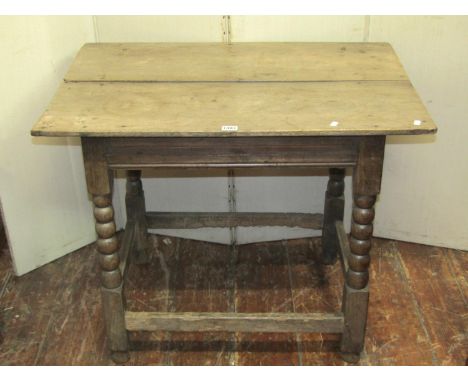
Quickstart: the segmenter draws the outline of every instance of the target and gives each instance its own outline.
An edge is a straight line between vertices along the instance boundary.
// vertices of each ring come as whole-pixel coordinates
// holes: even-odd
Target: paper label
[[[223,125],[221,128],[222,131],[238,131],[238,126],[236,125]]]

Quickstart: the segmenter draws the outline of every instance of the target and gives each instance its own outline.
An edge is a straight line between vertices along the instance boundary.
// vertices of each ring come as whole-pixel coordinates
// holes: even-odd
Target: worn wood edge
[[[269,213],[247,212],[146,212],[146,218],[148,227],[153,229],[160,228],[169,228],[188,229],[210,227],[235,227],[240,226],[244,227],[263,226],[275,226],[298,227],[314,229],[322,229],[323,214],[301,213]]]
[[[310,332],[339,333],[343,331],[344,319],[342,313],[310,313],[306,314],[290,313],[232,313],[204,312],[198,313],[192,312],[178,313],[156,312],[141,312],[125,311],[126,329],[132,331],[153,331],[157,330],[180,331],[213,331],[244,332]]]
[[[88,103],[90,99],[89,92],[94,93],[93,102],[94,105],[96,97],[115,99],[115,91],[139,94],[143,88],[150,92],[143,97],[144,102],[154,103],[153,97],[167,97],[166,91],[175,92],[180,97],[180,86],[185,87],[180,83],[171,83],[164,92],[156,84],[128,84],[99,82],[61,85],[49,107],[36,123],[31,132],[32,136],[132,137],[229,137],[278,136],[340,136],[409,135],[428,134],[437,132],[435,124],[409,81],[397,81],[408,85],[391,88],[415,104],[420,114],[416,117],[422,120],[422,125],[413,125],[413,115],[393,123],[381,126],[381,120],[367,119],[356,121],[345,121],[332,128],[327,127],[328,121],[316,120],[310,115],[304,120],[296,125],[283,121],[287,127],[266,128],[264,121],[247,122],[241,118],[246,127],[237,131],[223,131],[214,126],[223,123],[215,118],[211,122],[216,124],[205,130],[206,114],[199,115],[199,110],[195,108],[200,127],[182,118],[180,130],[172,122],[166,126],[162,122],[156,129],[153,124],[148,124],[148,120],[153,120],[153,115],[149,115],[142,125],[133,125],[131,121],[126,122],[123,129],[113,118],[103,124],[92,121],[98,118],[103,118],[101,114],[92,108],[88,111],[79,110],[83,93],[88,95],[84,98]],[[382,93],[382,86],[374,85],[380,83],[397,83],[393,81],[373,81],[370,90],[365,86],[363,81],[346,81],[353,84],[351,91],[358,94],[363,91],[378,91],[380,97],[389,97]],[[202,105],[209,106],[213,103],[207,102],[211,89],[210,85],[191,84],[187,89],[194,93],[195,98],[201,97]],[[273,89],[281,89],[281,93],[270,94],[271,102],[277,107],[278,98],[285,97],[283,89],[293,97],[296,91],[305,92],[304,85],[298,87],[291,83],[289,87],[271,85]],[[215,86],[214,96],[221,101],[228,102],[223,95],[231,89],[240,89],[244,88],[226,83],[224,90],[220,93],[221,86]],[[74,113],[83,113],[81,120],[74,119],[69,104],[66,108],[62,103],[71,101],[78,106]],[[317,98],[317,90],[324,86],[322,82],[308,82]],[[257,84],[247,93],[254,91],[260,92],[258,96],[264,96],[264,87]],[[165,118],[179,118],[172,109],[168,107]],[[338,93],[333,93],[330,100],[339,100]],[[236,90],[236,98],[239,102],[241,94]],[[231,109],[232,118],[240,118]],[[331,81],[333,90],[339,82]],[[310,123],[310,127],[304,128],[306,123]],[[111,107],[106,115],[112,114]],[[306,102],[302,96],[301,102]],[[331,112],[327,108],[324,112]],[[107,86],[104,90],[101,86]],[[125,119],[125,115],[120,116]]]
[[[354,167],[356,163],[354,162],[345,161],[341,162],[298,162],[300,163],[293,162],[289,163],[283,162],[245,163],[167,163],[169,164],[161,163],[126,164],[122,163],[109,164],[109,168],[114,169],[127,169],[160,168],[236,168],[268,167],[284,167],[307,168],[312,167],[316,168],[343,167]]]
[[[383,80],[375,79],[358,79],[360,80],[353,79],[345,80],[347,79],[337,80],[104,80],[100,79],[92,80],[71,80],[63,79],[64,83],[68,84],[83,83],[107,83],[152,84],[183,84],[198,83],[202,84],[229,83],[263,84],[274,83],[318,83],[331,82],[335,83],[358,82],[402,82],[409,83],[408,79],[387,79]]]
[[[345,231],[343,221],[335,221],[336,236],[338,240],[338,252],[343,273],[344,277],[349,269],[348,260],[351,250],[350,252],[349,242]]]
[[[47,131],[42,130],[37,123],[31,131],[31,136],[42,137],[140,137],[144,138],[153,137],[237,137],[286,136],[364,136],[387,135],[418,135],[433,134],[437,133],[437,127],[433,127],[423,128],[419,127],[413,130],[378,130],[371,132],[363,129],[343,130],[337,129],[324,132],[304,131],[271,132],[267,131],[251,133],[236,132],[238,133],[226,132],[207,133],[205,132],[146,132],[142,133],[116,132],[82,133],[47,130]]]
[[[120,265],[119,265],[122,276],[124,278],[127,263],[129,258],[129,255],[133,248],[135,235],[136,231],[136,224],[133,222],[127,222],[122,239],[121,238],[121,243],[119,251]]]

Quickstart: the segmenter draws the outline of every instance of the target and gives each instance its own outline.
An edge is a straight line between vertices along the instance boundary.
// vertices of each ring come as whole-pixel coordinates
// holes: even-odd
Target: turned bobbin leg
[[[343,220],[344,208],[344,197],[343,193],[344,189],[344,183],[345,169],[331,168],[329,171],[329,179],[325,196],[324,213],[322,235],[322,262],[325,264],[332,264],[336,261],[338,248],[338,239],[336,235],[335,222],[337,220]]]
[[[97,245],[99,254],[99,261],[101,272],[101,287],[103,308],[107,335],[113,361],[120,363],[128,361],[129,357],[128,352],[128,341],[124,318],[124,305],[122,293],[123,282],[121,273],[119,268],[120,262],[118,251],[119,247],[119,243],[115,233],[116,229],[114,218],[111,195],[93,195],[94,210],[94,214],[96,221],[96,231],[98,235]]]
[[[358,150],[358,159],[353,175],[353,206],[351,232],[349,242],[350,251],[348,259],[348,268],[345,278],[342,309],[344,317],[344,329],[341,344],[341,350],[343,359],[348,362],[357,362],[363,349],[367,316],[369,293],[368,285],[369,275],[368,269],[370,262],[369,252],[371,247],[371,239],[373,230],[374,208],[376,197],[380,190],[385,141],[385,137],[378,136],[362,138]]]
[[[127,170],[126,197],[126,203],[127,221],[135,223],[134,254],[135,263],[141,264],[150,263],[150,251],[148,239],[146,217],[145,218],[146,211],[144,193],[141,180],[141,170]]]
[[[102,303],[108,344],[113,361],[120,363],[125,362],[129,359],[127,331],[125,327],[124,310],[124,301],[122,292],[123,280],[120,269],[119,246],[114,218],[114,210],[112,204],[112,174],[109,170],[105,155],[107,144],[106,138],[88,138],[82,137],[82,146],[86,178],[88,190],[92,196],[94,206],[95,226],[98,237],[97,244],[100,269]]]

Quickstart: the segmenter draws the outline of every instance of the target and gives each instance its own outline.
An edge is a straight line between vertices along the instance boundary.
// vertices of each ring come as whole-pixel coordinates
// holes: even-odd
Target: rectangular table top
[[[403,68],[390,45],[385,43],[242,43],[230,45],[224,44],[98,43],[84,45],[73,62],[64,80],[47,109],[32,130],[32,135],[61,136],[253,136],[360,135],[423,134],[437,131],[434,124],[408,79]]]

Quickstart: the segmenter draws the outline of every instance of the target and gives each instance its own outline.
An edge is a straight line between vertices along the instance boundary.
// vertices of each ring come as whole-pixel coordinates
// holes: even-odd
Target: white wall
[[[85,41],[94,41],[92,17],[4,17],[0,18],[0,200],[16,274],[22,274],[95,240],[93,221],[90,204],[87,198],[79,140],[31,138],[30,129],[48,104],[78,49]]]
[[[468,17],[440,16],[421,17],[370,17],[369,41],[387,41],[392,44],[416,89],[439,129],[435,137],[392,137],[388,141],[384,166],[383,186],[376,212],[375,234],[383,237],[462,249],[468,249],[468,46]]]
[[[384,167],[383,188],[378,204],[375,233],[379,236],[464,249],[468,249],[467,220],[468,159],[465,147],[468,141],[465,122],[468,118],[468,17],[268,16],[233,16],[228,20],[220,16],[162,16],[36,17],[0,17],[0,73],[2,86],[0,90],[0,196],[17,273],[23,273],[93,240],[94,232],[90,205],[86,196],[80,148],[76,140],[70,141],[29,137],[29,130],[48,103],[74,55],[84,42],[105,41],[199,41],[221,42],[260,41],[388,41],[393,44],[414,85],[439,128],[437,137],[390,138]],[[248,172],[239,170],[235,174],[237,209],[241,211],[321,211],[327,177],[302,177],[306,172],[295,172],[292,176],[270,171]],[[204,171],[205,178],[196,178],[197,172],[173,171],[158,171],[159,178],[144,180],[148,209],[207,211],[228,211],[228,181],[223,170]],[[303,229],[265,228],[266,229],[238,229],[238,241],[267,240],[317,234]],[[226,229],[178,232],[184,236],[229,243],[229,233]],[[118,222],[123,223],[123,179],[119,179],[116,190]],[[350,185],[348,176],[346,194],[349,207]],[[349,208],[344,216],[349,225]]]

